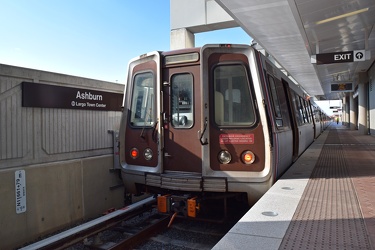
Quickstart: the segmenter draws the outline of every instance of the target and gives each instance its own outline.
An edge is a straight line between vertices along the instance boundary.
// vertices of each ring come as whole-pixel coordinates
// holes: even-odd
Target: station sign
[[[344,83],[331,83],[331,92],[352,92],[354,91],[353,87],[353,83],[351,82],[348,82]]]
[[[364,50],[356,50],[352,51],[342,52],[326,53],[313,55],[311,58],[311,63],[315,63],[318,65],[324,64],[343,63],[354,62],[361,61],[365,61],[366,59],[366,51]]]
[[[22,107],[58,108],[65,109],[91,110],[106,111],[122,111],[123,94],[89,89],[77,88],[30,82],[22,82]]]

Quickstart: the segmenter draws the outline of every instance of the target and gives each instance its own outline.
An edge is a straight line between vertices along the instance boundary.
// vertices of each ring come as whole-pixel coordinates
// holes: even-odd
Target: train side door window
[[[219,126],[252,126],[255,122],[255,113],[253,105],[253,101],[250,92],[250,88],[246,71],[244,65],[236,64],[231,65],[219,65],[214,68],[214,78],[213,76],[214,91],[213,95],[214,99],[214,121]]]
[[[279,99],[277,94],[276,85],[274,79],[271,75],[268,75],[268,81],[271,94],[271,96],[273,104],[273,110],[275,117],[277,127],[282,127],[283,125],[282,115],[281,110]]]
[[[152,72],[143,72],[135,75],[133,82],[132,100],[131,104],[130,113],[130,122],[131,126],[139,127],[152,126],[155,121],[155,112],[154,89],[154,80]]]
[[[178,128],[190,128],[194,125],[193,104],[193,76],[187,72],[182,74],[176,74],[172,76],[171,81],[171,113],[172,117],[171,122],[173,127]]]

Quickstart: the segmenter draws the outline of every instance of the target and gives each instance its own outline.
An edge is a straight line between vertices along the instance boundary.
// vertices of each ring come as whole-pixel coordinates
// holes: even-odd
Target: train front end
[[[132,193],[148,192],[162,195],[160,199],[163,209],[177,203],[190,203],[197,208],[196,202],[201,199],[214,199],[218,197],[226,197],[237,194],[245,196],[250,204],[258,200],[272,184],[272,159],[266,113],[263,107],[263,97],[254,51],[250,46],[209,45],[204,47],[167,52],[154,52],[140,56],[129,63],[128,78],[126,89],[123,115],[120,131],[120,157],[123,179],[127,192]]]

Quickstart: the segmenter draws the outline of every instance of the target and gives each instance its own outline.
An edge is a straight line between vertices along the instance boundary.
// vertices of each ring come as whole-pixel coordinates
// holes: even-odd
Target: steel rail
[[[53,245],[68,238],[80,233],[81,232],[97,226],[117,217],[124,216],[124,215],[133,211],[143,206],[155,203],[155,197],[150,197],[130,205],[93,220],[75,227],[37,242],[21,248],[18,250],[31,250],[45,248],[51,245]]]
[[[164,215],[159,218],[157,222],[151,224],[139,232],[132,236],[124,240],[109,248],[107,249],[110,250],[123,250],[132,249],[137,245],[143,242],[147,239],[148,239],[154,235],[166,229],[167,229],[168,222],[170,221],[170,216],[168,215]]]

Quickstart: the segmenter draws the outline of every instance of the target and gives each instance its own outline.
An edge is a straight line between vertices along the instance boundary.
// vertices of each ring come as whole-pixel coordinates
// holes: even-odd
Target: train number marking
[[[19,170],[15,172],[15,188],[16,208],[16,213],[19,214],[25,212],[26,212],[26,183],[25,170]]]

